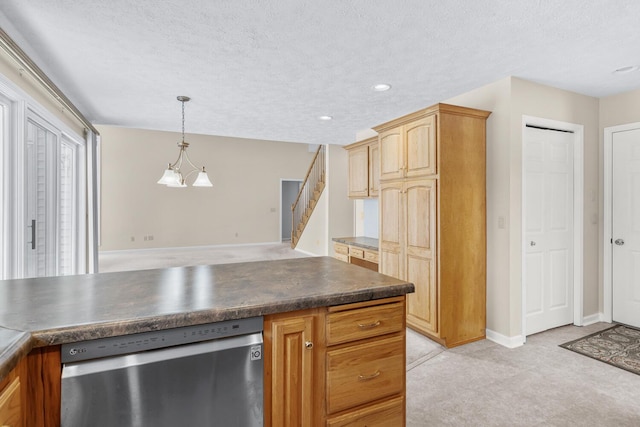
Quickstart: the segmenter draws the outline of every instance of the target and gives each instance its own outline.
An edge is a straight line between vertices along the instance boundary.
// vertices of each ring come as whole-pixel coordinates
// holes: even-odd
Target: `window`
[[[0,76],[0,136],[2,140],[0,159],[4,167],[0,180],[0,196],[3,207],[2,227],[2,261],[0,265],[0,277],[5,278],[15,278],[78,274],[86,271],[84,222],[86,185],[84,181],[85,153],[85,142],[52,114],[39,105],[27,95]]]

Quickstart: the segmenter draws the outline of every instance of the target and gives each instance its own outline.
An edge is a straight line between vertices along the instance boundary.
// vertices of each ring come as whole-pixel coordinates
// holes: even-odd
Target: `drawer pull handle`
[[[368,381],[377,378],[381,373],[379,370],[374,373],[370,375],[359,375],[358,378],[359,381]]]
[[[379,320],[375,322],[368,324],[358,324],[358,327],[361,329],[371,329],[376,327],[380,325],[381,323]]]
[[[313,342],[309,341],[306,341],[305,344],[305,348],[310,349],[314,348],[313,347]]]

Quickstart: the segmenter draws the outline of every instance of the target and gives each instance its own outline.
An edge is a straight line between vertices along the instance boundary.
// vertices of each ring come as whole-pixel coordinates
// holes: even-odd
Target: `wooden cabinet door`
[[[404,279],[404,262],[403,258],[404,232],[403,182],[392,182],[390,183],[384,183],[380,184],[379,200],[381,213],[380,217],[379,248],[379,271],[384,274],[400,279]]]
[[[365,198],[369,196],[369,147],[366,145],[351,149],[348,152],[349,178],[349,189],[348,196],[351,198]]]
[[[0,393],[0,425],[11,427],[23,427],[21,401],[20,378],[16,376]]]
[[[403,127],[398,127],[384,132],[379,135],[380,175],[381,180],[395,179],[404,177],[405,159],[405,145],[403,139]]]
[[[415,293],[407,294],[407,323],[416,328],[434,334],[438,333],[438,310],[436,274],[436,202],[436,179],[424,179],[407,181],[404,188],[406,211],[405,244],[406,258],[406,274],[404,279],[413,283],[415,287]]]
[[[369,146],[369,197],[378,197],[379,190],[380,170],[380,162],[379,147],[378,143],[374,143]]]
[[[292,427],[309,426],[313,424],[314,411],[313,372],[314,374],[313,345],[314,315],[305,316],[298,313],[290,317],[277,315],[265,318],[265,426],[282,427]]]
[[[406,170],[405,177],[410,178],[421,176],[432,175],[437,173],[436,145],[436,116],[432,115],[410,123],[403,127],[403,136],[406,146]]]

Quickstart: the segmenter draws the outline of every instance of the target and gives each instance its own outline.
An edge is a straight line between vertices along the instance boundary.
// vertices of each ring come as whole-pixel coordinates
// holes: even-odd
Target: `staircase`
[[[320,145],[316,153],[295,201],[291,208],[292,214],[291,248],[295,248],[323,191],[325,187],[326,169],[326,149],[325,145]]]

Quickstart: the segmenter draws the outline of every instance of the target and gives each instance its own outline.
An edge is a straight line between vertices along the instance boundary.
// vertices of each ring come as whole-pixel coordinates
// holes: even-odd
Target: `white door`
[[[57,137],[54,133],[39,125],[29,120],[27,124],[26,153],[26,164],[25,183],[26,187],[25,202],[25,266],[24,277],[39,277],[56,275],[57,254],[55,236],[51,231],[55,229],[56,176],[53,159],[56,155]]]
[[[613,281],[613,320],[636,327],[640,327],[640,129],[613,133],[613,165],[612,198],[613,202],[612,219],[613,256],[612,261]]]
[[[524,180],[524,272],[523,281],[526,316],[526,335],[528,335],[573,322],[573,139],[573,133],[527,127],[523,136]]]

